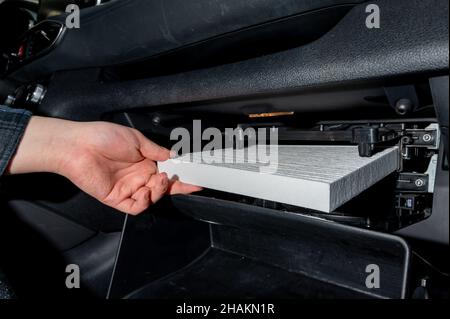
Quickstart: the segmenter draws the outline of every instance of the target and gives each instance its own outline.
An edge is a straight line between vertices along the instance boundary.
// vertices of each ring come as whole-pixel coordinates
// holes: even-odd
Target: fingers
[[[135,215],[139,214],[148,208],[151,203],[150,200],[151,192],[150,188],[144,186],[140,188],[137,192],[133,194],[131,198],[128,198],[119,203],[115,208],[123,212],[128,214]]]
[[[146,185],[152,190],[151,193],[151,203],[155,203],[162,198],[167,191],[169,186],[169,181],[166,173],[159,173],[161,174],[156,174],[151,177],[149,183]]]
[[[140,144],[140,150],[143,156],[149,159],[156,161],[164,161],[169,159],[170,157],[170,151],[164,147],[160,146],[146,138],[143,134],[137,131],[136,130],[136,134],[139,140]]]
[[[164,173],[152,175],[149,181],[146,185],[141,187],[131,195],[131,197],[125,199],[115,206],[115,208],[123,212],[128,214],[135,215],[139,214],[146,210],[149,206],[155,203],[161,199],[167,191],[169,186],[169,181],[167,175]]]
[[[174,195],[177,194],[189,194],[195,192],[202,191],[201,187],[184,183],[177,180],[169,181],[166,173],[159,173],[151,176],[147,184],[136,190],[130,197],[126,198],[114,206],[117,209],[125,213],[136,215],[144,211],[151,205],[158,201],[166,194]]]
[[[176,180],[171,182],[168,189],[168,193],[171,195],[182,194],[189,194],[195,192],[201,191],[203,188],[201,187],[188,184]]]

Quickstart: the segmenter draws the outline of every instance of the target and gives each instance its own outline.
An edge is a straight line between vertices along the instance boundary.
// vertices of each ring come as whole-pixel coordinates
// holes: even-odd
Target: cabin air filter
[[[360,157],[356,146],[290,145],[280,145],[271,150],[268,146],[262,152],[255,146],[240,150],[230,149],[217,150],[213,160],[210,152],[191,153],[163,162],[158,163],[159,171],[167,173],[169,178],[178,178],[184,182],[216,190],[238,194],[292,205],[329,213],[333,211],[394,171],[398,168],[399,152],[397,147],[389,148],[375,154],[371,157]]]

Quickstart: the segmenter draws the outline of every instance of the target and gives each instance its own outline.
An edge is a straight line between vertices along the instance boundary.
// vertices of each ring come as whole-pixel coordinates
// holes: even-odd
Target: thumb
[[[170,151],[167,149],[153,142],[147,138],[141,133],[137,131],[137,135],[140,143],[140,151],[143,156],[151,160],[156,161],[164,161],[169,159],[170,157]]]

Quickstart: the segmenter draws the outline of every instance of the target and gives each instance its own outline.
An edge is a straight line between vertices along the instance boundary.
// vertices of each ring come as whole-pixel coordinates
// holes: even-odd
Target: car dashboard
[[[41,233],[54,224],[72,234],[70,243],[60,233],[46,235],[49,246],[59,245],[65,259],[78,264],[94,249],[105,251],[104,259],[86,259],[86,287],[95,297],[141,299],[172,298],[421,298],[420,291],[426,288],[435,298],[448,298],[448,276],[442,268],[448,265],[449,225],[448,191],[448,1],[373,1],[381,10],[381,27],[371,29],[365,24],[367,2],[334,0],[308,1],[250,1],[224,0],[220,5],[207,1],[157,1],[117,0],[81,6],[80,28],[68,28],[62,2],[42,1],[35,17],[40,20],[3,53],[4,65],[0,82],[0,102],[11,107],[27,108],[35,114],[78,121],[109,121],[138,129],[153,141],[169,148],[174,144],[169,135],[178,126],[192,133],[194,121],[201,120],[203,127],[216,127],[223,133],[226,128],[278,128],[280,145],[356,146],[361,157],[370,157],[387,148],[399,147],[398,169],[346,203],[327,213],[303,207],[208,188],[198,194],[166,198],[141,216],[125,217],[96,203],[57,177],[30,176],[5,178],[1,192],[4,209],[13,211],[23,223],[45,225],[34,230]],[[378,264],[385,279],[382,288],[374,290],[365,284],[366,266]],[[38,195],[32,193],[35,185],[43,185]],[[27,217],[29,210],[39,212]]]

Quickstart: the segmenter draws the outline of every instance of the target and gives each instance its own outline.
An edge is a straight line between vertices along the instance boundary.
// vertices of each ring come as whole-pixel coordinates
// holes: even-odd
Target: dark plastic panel
[[[68,263],[75,263],[80,267],[81,283],[85,289],[86,287],[91,295],[97,298],[105,299],[106,297],[113,270],[120,241],[121,232],[107,234],[103,233],[98,233],[95,237],[64,253],[64,257]]]
[[[41,60],[29,65],[13,75],[16,79],[30,80],[37,75],[49,74],[53,71],[110,65],[145,58],[213,37],[288,16],[335,5],[360,2],[363,0],[317,0],[313,1],[279,0],[222,0],[220,3],[208,0],[187,1],[183,0],[166,0],[162,1],[146,0],[120,0],[96,7],[83,10],[80,19],[80,28],[68,30],[64,40],[58,48]],[[65,21],[65,16],[51,18]]]
[[[430,84],[433,97],[434,106],[436,111],[444,143],[445,154],[448,158],[449,136],[448,137],[449,118],[449,75],[430,79]]]
[[[307,299],[317,298],[360,299],[371,298],[366,295],[303,275],[294,273],[232,253],[217,249],[210,249],[206,254],[187,267],[175,273],[147,285],[127,296],[128,299],[183,299],[202,298],[206,299],[217,298],[238,298],[242,299],[259,298],[286,298]]]
[[[211,198],[193,195],[172,197],[172,204],[166,202],[164,216],[160,208],[137,218],[129,218],[124,232],[111,290],[110,297],[147,298],[215,298],[236,297],[255,298],[259,297],[334,298],[406,298],[409,261],[409,247],[400,237],[364,230],[301,215]],[[366,287],[366,267],[370,264],[377,264],[380,270],[380,288],[372,290]],[[175,256],[167,255],[177,246],[179,250]],[[172,223],[166,223],[161,218],[167,219],[168,212]],[[186,219],[180,212],[190,217]]]
[[[184,73],[141,80],[112,83],[79,82],[68,74],[54,79],[39,111],[45,114],[58,117],[82,119],[96,119],[101,113],[125,109],[221,99],[239,98],[267,94],[277,94],[288,91],[298,91],[313,87],[331,87],[344,84],[348,85],[398,76],[410,76],[420,74],[440,74],[448,71],[448,1],[443,0],[427,1],[386,1],[382,0],[373,2],[378,4],[382,13],[382,24],[380,29],[368,29],[365,24],[365,5],[356,6],[329,32],[316,41],[308,45],[269,55],[240,62]]]
[[[17,216],[37,232],[41,234],[51,244],[60,251],[64,251],[70,249],[94,236],[96,232],[70,220],[63,217],[47,208],[42,207],[32,202],[17,200],[8,201],[8,204]]]
[[[195,218],[212,223],[212,247],[271,264],[294,273],[298,273],[346,288],[376,296],[396,298],[405,297],[409,262],[409,249],[405,241],[399,237],[344,225],[316,218],[254,206],[193,195],[188,196],[178,196],[173,199],[174,206],[182,212]],[[370,264],[378,264],[383,282],[379,289],[368,289],[365,284],[366,268]]]
[[[180,214],[170,205],[170,201],[166,198],[150,208],[148,212],[135,216],[127,216],[115,266],[113,278],[108,293],[108,298],[122,298],[133,291],[141,287],[146,283],[167,275],[187,265],[204,253],[209,247],[209,226]]]

